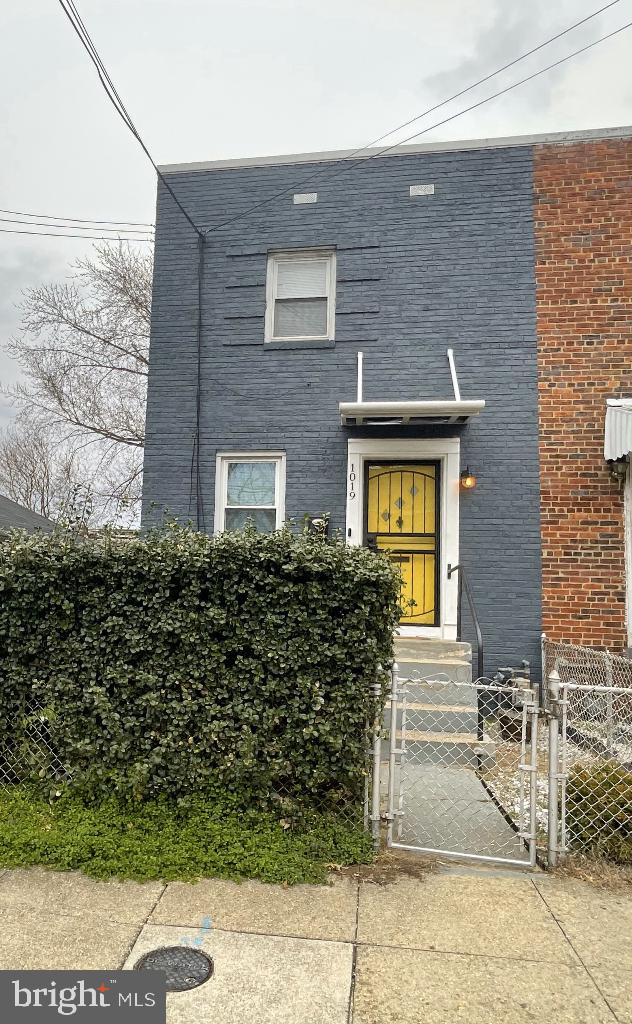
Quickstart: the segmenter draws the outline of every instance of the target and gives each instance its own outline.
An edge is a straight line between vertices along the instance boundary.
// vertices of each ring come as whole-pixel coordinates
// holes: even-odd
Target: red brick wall
[[[535,146],[534,165],[540,439],[543,564],[543,629],[552,639],[615,649],[626,645],[623,510],[622,486],[612,481],[602,455],[606,397],[632,396],[632,140]]]

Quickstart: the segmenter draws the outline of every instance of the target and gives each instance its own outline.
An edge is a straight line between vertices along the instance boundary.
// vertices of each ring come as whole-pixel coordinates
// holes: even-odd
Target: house
[[[607,402],[632,396],[631,361],[632,128],[406,146],[361,162],[348,151],[165,166],[161,172],[196,225],[207,231],[202,243],[163,184],[159,185],[142,522],[151,526],[167,511],[208,531],[240,528],[249,517],[264,531],[307,517],[323,518],[350,543],[386,549],[404,575],[401,634],[447,641],[457,638],[460,597],[469,590],[485,641],[485,671],[539,657],[541,631],[575,642],[622,647],[626,641],[625,550],[622,475],[630,476],[627,451],[616,456],[624,467],[613,474],[604,455],[605,422]],[[473,630],[466,604],[462,629]]]
[[[632,395],[632,129],[584,134],[563,144],[534,147],[534,220],[535,224],[542,514],[542,577],[543,629],[551,639],[619,651],[632,642],[632,484],[631,480],[632,418],[623,401]]]
[[[0,494],[0,530],[23,529],[30,533],[38,531],[50,534],[54,529],[55,524],[47,518]]]

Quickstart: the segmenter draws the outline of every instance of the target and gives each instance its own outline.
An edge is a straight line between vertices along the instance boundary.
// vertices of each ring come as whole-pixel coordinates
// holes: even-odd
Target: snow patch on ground
[[[490,770],[482,773],[482,777],[500,805],[521,830],[528,828],[529,803],[529,789],[532,773],[521,769],[521,743],[503,740],[495,722],[485,728],[485,738],[495,744],[495,764]],[[539,729],[536,752],[538,770],[535,774],[537,831],[546,835],[548,824],[548,799],[549,791],[548,768],[548,729]],[[565,745],[565,772],[576,766],[596,765],[604,760],[604,756],[587,750],[568,740]],[[525,760],[527,765],[532,754],[528,746]]]

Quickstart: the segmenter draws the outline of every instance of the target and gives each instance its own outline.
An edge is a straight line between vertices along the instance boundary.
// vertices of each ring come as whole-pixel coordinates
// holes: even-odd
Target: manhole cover
[[[160,947],[144,955],[136,962],[134,970],[160,970],[166,974],[166,991],[182,991],[199,986],[209,979],[213,973],[213,962],[211,958],[201,951],[181,946]]]

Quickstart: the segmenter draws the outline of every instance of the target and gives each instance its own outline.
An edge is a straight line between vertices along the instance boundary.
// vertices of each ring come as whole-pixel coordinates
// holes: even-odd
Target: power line
[[[511,84],[485,98],[429,127],[372,154],[367,159],[373,159],[406,144],[422,135],[455,119],[489,102],[494,99],[511,91],[519,86],[527,83],[590,49],[632,27],[632,20],[622,26],[589,43],[526,77]]]
[[[352,159],[355,153],[362,153],[368,147],[362,147],[344,158],[344,166],[337,171],[308,177],[270,196],[233,217],[205,229],[207,235],[240,220],[271,202],[307,185],[314,185],[335,179],[361,164],[386,154],[427,133],[452,121],[459,117],[532,80],[631,27],[631,21],[619,28],[570,53],[554,62],[465,108],[448,117],[388,146],[355,160]],[[412,119],[407,124],[424,117],[427,113],[451,102],[454,96]],[[477,82],[455,95],[462,95],[481,83]],[[529,52],[511,63],[516,63],[534,51]],[[487,80],[500,72],[494,72],[481,81]],[[560,33],[552,39],[560,38],[564,33]],[[548,43],[543,43],[536,49],[540,49]],[[383,138],[393,133],[389,132]]]
[[[5,209],[0,209],[0,213],[7,214],[18,217],[41,218],[52,220],[66,221],[79,224],[100,225],[105,225],[109,224],[118,226],[143,227],[153,228],[155,224],[147,222],[142,222],[102,220],[67,217],[59,215],[52,215],[37,213],[31,213],[23,211],[16,211]]]
[[[203,233],[186,210],[171,187],[162,174],[134,124],[119,94],[116,89],[81,17],[78,12],[73,0],[59,0],[59,3],[95,68],[100,81],[110,102],[130,131],[136,139],[153,167],[158,177],[166,187],[181,212],[198,236],[205,237]]]
[[[198,237],[199,252],[198,267],[198,302],[196,330],[198,355],[197,370],[196,419],[191,471],[191,491],[196,490],[196,516],[198,529],[204,524],[204,511],[200,467],[200,403],[202,310],[202,279],[204,244],[209,234],[242,219],[276,199],[304,186],[333,179],[361,164],[392,151],[412,140],[449,122],[534,79],[625,30],[631,26],[631,22],[518,81],[436,123],[406,138],[357,160],[353,160],[354,154],[363,152],[367,147],[354,151],[338,171],[306,179],[285,189],[250,207],[238,215],[204,230],[199,228],[182,204],[169,183],[157,166],[125,107],[72,0],[59,0],[60,5],[92,62],[109,101],[136,139],[154,168],[158,177]],[[468,87],[368,144],[373,145],[445,105],[546,46],[620,1],[612,0],[608,4]],[[34,234],[39,232],[9,232]]]
[[[359,153],[383,141],[390,136],[457,99],[512,67],[523,60],[545,48],[565,35],[591,20],[621,1],[619,0],[611,0],[607,4],[549,38],[490,73],[446,99],[438,103],[368,143],[364,146],[352,152],[347,159],[352,158]]]
[[[35,231],[0,228],[0,233],[5,233],[60,238],[80,238],[84,240],[102,240],[112,242],[116,240],[108,236],[96,236],[82,235],[70,233],[58,233]],[[154,239],[148,237],[138,238],[126,237],[119,238],[119,241],[133,242],[145,242],[153,244]]]
[[[199,529],[204,527],[204,497],[201,485],[201,445],[200,416],[201,356],[203,313],[202,305],[203,295],[203,281],[204,249],[206,241],[206,235],[195,223],[158,167],[141,137],[123,103],[78,12],[73,0],[59,0],[60,5],[92,62],[109,101],[138,142],[154,169],[156,174],[187,221],[196,233],[198,240],[199,257],[197,263],[197,307],[196,330],[197,362],[197,387],[195,436],[192,454],[192,469],[191,492],[195,483],[196,495],[196,524]]]
[[[44,221],[28,220],[13,218],[0,217],[0,223],[19,224],[30,226],[35,226],[53,228],[66,228],[73,227],[76,232],[100,230],[100,231],[122,235],[138,232],[136,228],[118,228],[98,227],[95,225],[87,226],[73,225],[68,222],[64,223],[59,223]]]

